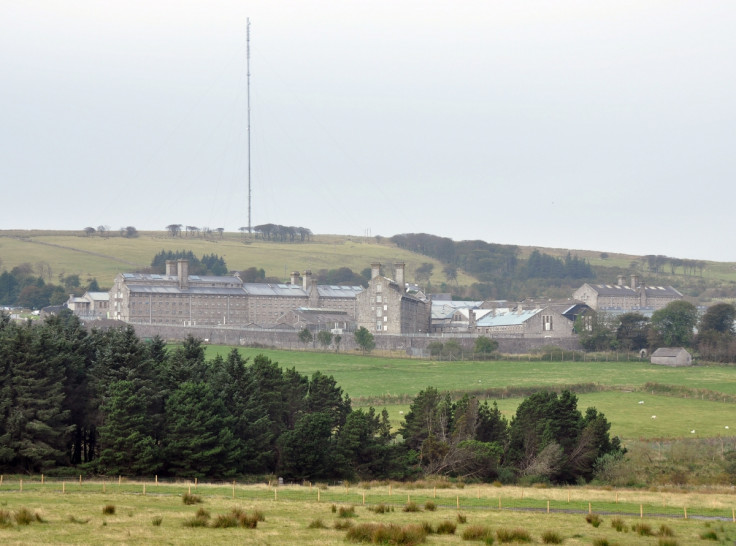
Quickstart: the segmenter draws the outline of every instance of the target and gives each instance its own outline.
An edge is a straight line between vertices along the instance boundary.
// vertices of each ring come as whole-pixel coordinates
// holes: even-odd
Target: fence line
[[[82,480],[77,477],[51,478],[42,475],[38,477],[0,476],[0,493],[24,495],[43,493],[65,495],[73,494],[100,495],[180,496],[193,492],[203,498],[222,498],[246,501],[297,502],[311,502],[373,506],[381,504],[402,507],[408,499],[420,506],[430,501],[440,508],[458,510],[519,511],[547,513],[594,513],[644,518],[685,518],[712,519],[736,523],[736,507],[714,499],[711,508],[700,504],[673,503],[671,497],[664,494],[656,504],[651,498],[654,494],[645,495],[649,502],[642,502],[640,495],[626,491],[611,491],[609,495],[599,493],[594,500],[583,492],[567,491],[567,498],[550,498],[550,495],[561,490],[526,490],[521,487],[520,492],[467,487],[459,492],[455,489],[393,489],[390,485],[384,490],[369,488],[338,486],[286,485],[288,486],[239,484],[235,481],[230,482],[201,484],[198,480],[169,482],[153,477],[149,480],[130,480],[122,478],[103,480]],[[728,499],[736,505],[736,499]]]

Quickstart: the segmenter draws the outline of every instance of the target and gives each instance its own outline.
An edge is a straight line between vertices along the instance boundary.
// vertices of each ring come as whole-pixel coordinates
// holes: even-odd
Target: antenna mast
[[[252,233],[251,212],[251,200],[252,196],[251,189],[251,135],[250,112],[250,22],[248,17],[247,20],[247,34],[246,38],[247,44],[247,153],[248,157],[247,162],[248,190],[248,229],[249,237]]]

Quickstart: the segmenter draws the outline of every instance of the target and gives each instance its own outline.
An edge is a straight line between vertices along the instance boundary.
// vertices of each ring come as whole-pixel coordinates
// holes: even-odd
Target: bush
[[[114,515],[116,510],[116,509],[115,505],[110,504],[103,506],[102,511],[103,515]]]
[[[546,544],[561,544],[563,541],[562,537],[557,533],[553,531],[545,531],[542,535],[542,542]]]

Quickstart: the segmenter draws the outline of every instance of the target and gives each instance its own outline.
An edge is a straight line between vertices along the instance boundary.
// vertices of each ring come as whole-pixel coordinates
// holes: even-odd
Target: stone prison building
[[[289,326],[289,317],[306,315],[295,310],[320,311],[319,316],[348,316],[352,325],[364,326],[372,332],[386,334],[428,332],[431,304],[427,299],[406,294],[404,276],[405,263],[395,264],[396,281],[380,275],[380,264],[371,264],[372,276],[367,290],[360,286],[319,285],[313,282],[311,271],[306,271],[303,276],[296,272],[291,274],[290,283],[244,283],[237,274],[228,276],[208,276],[188,275],[188,260],[169,260],[164,274],[123,273],[117,275],[109,294],[109,307],[108,318],[136,324],[198,326],[260,327],[264,328]],[[344,319],[341,324],[335,324],[334,328],[344,329]]]

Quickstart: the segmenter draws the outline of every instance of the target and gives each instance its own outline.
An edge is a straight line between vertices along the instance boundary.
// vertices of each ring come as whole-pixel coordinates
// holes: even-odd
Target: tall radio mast
[[[248,229],[249,237],[252,233],[251,212],[251,201],[252,197],[251,186],[251,135],[250,112],[250,22],[248,17],[247,20],[247,35],[246,39],[247,43],[247,157],[248,195]]]

